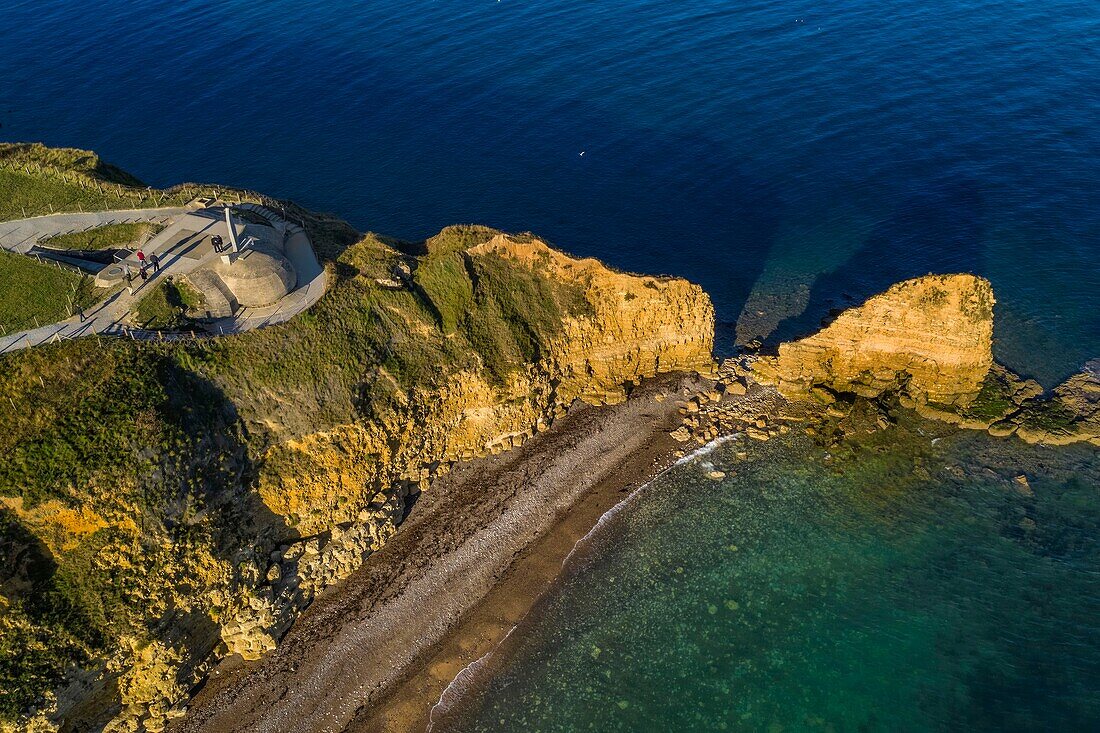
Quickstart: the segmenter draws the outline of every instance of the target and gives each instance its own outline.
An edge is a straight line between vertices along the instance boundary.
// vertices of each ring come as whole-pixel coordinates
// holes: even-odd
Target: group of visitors
[[[142,249],[138,249],[135,256],[139,264],[139,276],[143,285],[148,281],[150,268],[154,274],[160,271],[160,259],[155,253],[151,253],[147,256]],[[135,278],[128,265],[126,265],[124,278],[126,282],[129,295],[133,295],[135,291],[134,284]]]

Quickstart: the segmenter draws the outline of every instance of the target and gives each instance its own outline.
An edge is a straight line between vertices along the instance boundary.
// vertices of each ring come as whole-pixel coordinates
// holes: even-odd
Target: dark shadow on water
[[[805,337],[817,331],[836,312],[861,303],[900,281],[932,273],[981,272],[981,237],[985,206],[978,184],[973,181],[962,180],[916,192],[897,207],[889,219],[879,224],[858,251],[840,268],[817,279],[812,288],[807,308],[800,316],[783,321],[765,342],[764,349],[772,352],[782,342]]]

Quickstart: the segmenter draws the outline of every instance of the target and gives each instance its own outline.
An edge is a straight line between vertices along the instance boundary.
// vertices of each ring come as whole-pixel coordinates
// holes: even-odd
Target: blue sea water
[[[426,237],[448,223],[473,222],[538,233],[560,246],[628,270],[683,275],[703,284],[717,305],[723,348],[731,348],[737,319],[746,314],[740,340],[781,338],[813,330],[826,312],[879,291],[896,280],[933,271],[974,271],[991,278],[999,299],[997,356],[1050,387],[1100,351],[1100,4],[1090,0],[825,0],[698,0],[693,2],[554,0],[332,1],[7,0],[0,4],[0,138],[90,148],[154,185],[197,179],[248,187],[340,214],[358,227],[409,239]]]
[[[416,240],[458,221],[534,231],[563,248],[628,270],[683,275],[703,285],[716,303],[721,349],[759,337],[766,344],[814,330],[829,310],[859,301],[900,279],[932,272],[972,271],[994,282],[997,359],[1051,387],[1100,353],[1100,4],[1092,0],[698,0],[694,2],[543,0],[330,1],[6,0],[0,3],[0,138],[88,148],[156,186],[194,179],[248,187],[341,215],[359,228]],[[708,458],[731,473],[720,485],[704,480],[696,463],[668,476],[622,513],[582,571],[569,576],[500,662],[500,676],[468,702],[459,730],[1079,730],[1100,728],[1100,659],[1096,651],[1100,507],[1095,449],[1039,450],[963,433],[940,443],[886,445],[838,468],[813,451],[769,443],[765,457],[742,466],[728,451]],[[1011,478],[1030,475],[1035,495],[1022,495]]]

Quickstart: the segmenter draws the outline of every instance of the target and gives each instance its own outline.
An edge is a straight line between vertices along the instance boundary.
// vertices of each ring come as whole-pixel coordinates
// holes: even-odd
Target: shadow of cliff
[[[234,403],[219,385],[195,371],[184,367],[174,359],[165,356],[160,365],[160,375],[168,396],[163,416],[194,441],[191,451],[192,459],[176,481],[176,493],[165,495],[167,513],[162,518],[170,529],[183,533],[186,527],[207,521],[220,529],[216,544],[226,559],[234,559],[245,539],[245,549],[266,539],[267,544],[298,536],[287,525],[284,518],[272,512],[253,489],[258,469],[254,455],[256,448]]]
[[[763,351],[773,353],[780,343],[805,337],[814,333],[832,320],[838,312],[856,306],[900,281],[932,273],[968,272],[981,274],[981,245],[982,225],[985,209],[978,185],[974,181],[960,180],[944,186],[917,192],[896,208],[890,217],[876,225],[869,238],[841,267],[816,279],[812,287],[807,306],[801,315],[782,321],[765,341]]]
[[[158,405],[158,416],[170,433],[187,437],[169,450],[151,445],[145,451],[154,456],[154,467],[143,477],[135,495],[139,503],[139,516],[134,518],[141,530],[141,542],[148,547],[170,547],[181,567],[192,568],[196,557],[188,552],[205,547],[234,569],[233,584],[251,587],[253,580],[241,574],[248,560],[266,557],[278,544],[298,534],[289,528],[282,517],[270,511],[253,489],[257,468],[249,437],[235,405],[217,384],[197,372],[183,366],[166,350],[155,355],[159,383],[163,386],[167,398]],[[160,617],[146,622],[150,635],[171,648],[188,650],[178,681],[189,684],[194,665],[211,653],[220,641],[219,627],[201,605],[192,608],[170,607]],[[67,715],[62,730],[75,732],[100,729],[122,706],[116,675],[106,675],[86,692]],[[206,588],[203,577],[158,576],[158,565],[148,568],[148,581],[175,585],[179,593],[202,593]],[[106,607],[130,602],[112,586],[99,601]],[[138,620],[143,610],[131,608]],[[110,640],[104,637],[99,644],[112,645]]]
[[[4,715],[15,716],[38,702],[39,683],[59,684],[68,667],[90,664],[92,660],[85,649],[100,647],[105,641],[104,632],[92,617],[71,598],[73,594],[48,547],[22,524],[13,512],[0,507],[0,593],[11,606],[5,609],[10,614],[15,609],[38,628],[28,630],[17,625],[8,629],[4,654],[0,655],[0,710]]]

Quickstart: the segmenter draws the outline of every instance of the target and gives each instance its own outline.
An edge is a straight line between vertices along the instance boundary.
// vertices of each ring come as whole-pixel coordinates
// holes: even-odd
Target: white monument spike
[[[225,207],[225,215],[229,238],[232,252],[238,252],[239,248],[235,232],[235,229],[231,217],[231,212],[230,214],[231,207],[227,204]]]

